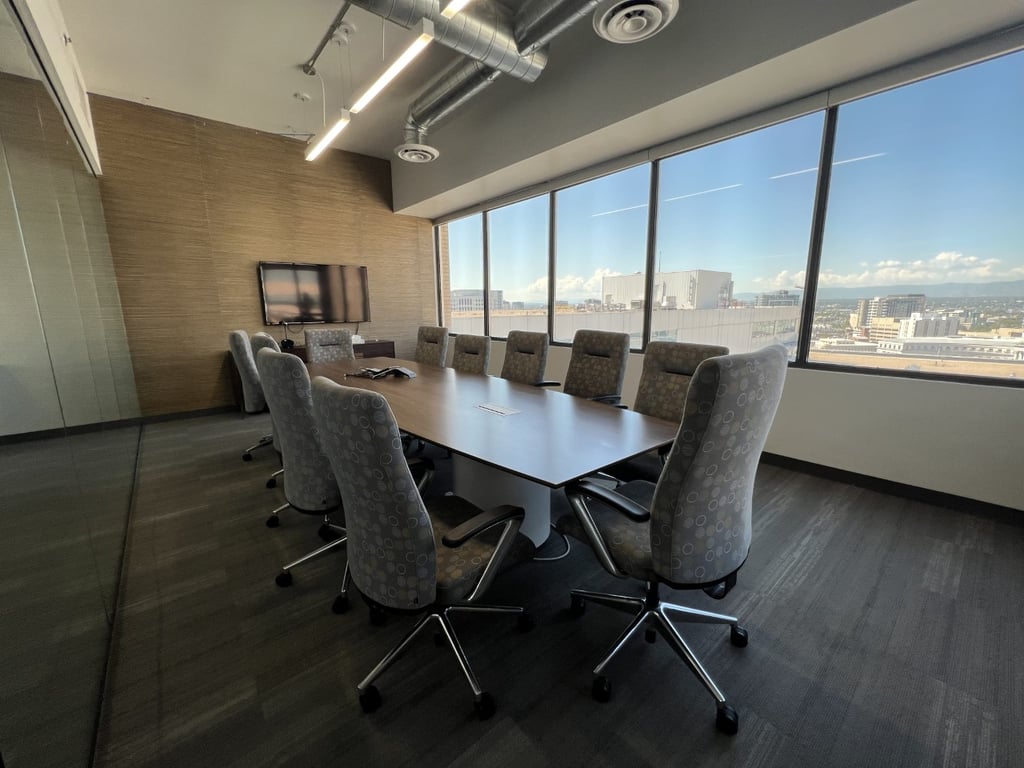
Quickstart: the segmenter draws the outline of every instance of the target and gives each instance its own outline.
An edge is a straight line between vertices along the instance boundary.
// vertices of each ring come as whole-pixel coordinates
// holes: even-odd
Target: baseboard
[[[956,510],[982,514],[988,517],[1013,524],[1024,525],[1024,511],[996,504],[875,477],[776,454],[764,452],[761,459],[764,463],[888,494]]]

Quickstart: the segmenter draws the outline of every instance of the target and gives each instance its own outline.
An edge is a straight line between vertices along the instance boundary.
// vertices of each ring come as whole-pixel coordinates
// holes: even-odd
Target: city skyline
[[[900,293],[900,285],[1007,282],[1024,279],[1024,223],[1016,210],[1024,192],[1024,154],[1015,151],[1024,132],[1024,54],[1013,54],[840,107],[818,287],[880,288]],[[732,272],[737,295],[803,287],[824,112],[819,112],[662,160],[657,255],[660,272],[702,269]],[[556,296],[571,301],[599,296],[601,276],[644,270],[651,166],[643,165],[557,192]],[[507,301],[547,302],[548,200],[546,195],[492,211],[490,218],[491,286],[503,289]],[[482,222],[480,215],[449,223],[452,288],[482,287]]]

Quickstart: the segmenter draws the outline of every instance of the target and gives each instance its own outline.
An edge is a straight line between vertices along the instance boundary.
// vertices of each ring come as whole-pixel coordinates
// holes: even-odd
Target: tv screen
[[[271,325],[286,323],[360,323],[370,321],[367,268],[362,266],[290,263],[278,262],[260,262],[258,269],[264,311],[265,323]]]

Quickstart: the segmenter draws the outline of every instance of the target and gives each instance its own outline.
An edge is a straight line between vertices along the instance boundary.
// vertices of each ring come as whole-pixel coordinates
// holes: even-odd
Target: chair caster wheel
[[[272,477],[266,481],[266,488],[271,489],[277,487],[277,482],[276,478]]]
[[[474,706],[479,720],[483,721],[492,717],[497,709],[493,698],[488,692],[482,692],[480,695],[475,697]]]
[[[381,706],[382,700],[378,690],[375,686],[371,685],[359,694],[359,702],[363,712],[368,714],[374,712]]]
[[[525,612],[519,614],[517,618],[517,627],[520,632],[528,632],[535,628],[535,621],[532,616],[524,611]]]
[[[732,707],[726,704],[719,708],[717,712],[716,723],[716,728],[721,732],[728,735],[735,735],[738,730],[738,714]]]
[[[592,698],[598,702],[604,703],[609,701],[611,696],[611,685],[609,679],[603,676],[596,676],[593,681],[591,693]]]
[[[373,606],[371,606],[369,610],[369,618],[371,625],[378,626],[385,625],[387,616],[385,612],[381,609]]]
[[[645,638],[646,642],[651,644],[655,643],[657,638],[657,634],[656,630],[649,628],[645,630]]]
[[[332,602],[332,611],[336,614],[344,614],[349,610],[350,604],[346,595],[340,595]]]
[[[271,515],[266,521],[266,526],[269,528],[276,528],[280,526],[280,521],[277,515]]]
[[[748,644],[748,632],[744,628],[737,626],[731,627],[730,640],[733,646],[740,647],[746,647]]]
[[[247,452],[242,455],[242,460],[246,462],[251,462],[253,458],[251,454]]]
[[[293,577],[289,571],[282,571],[275,579],[276,584],[280,587],[287,587],[292,585],[293,581]]]
[[[583,598],[577,595],[572,595],[569,609],[570,615],[577,617],[584,615],[586,604]]]

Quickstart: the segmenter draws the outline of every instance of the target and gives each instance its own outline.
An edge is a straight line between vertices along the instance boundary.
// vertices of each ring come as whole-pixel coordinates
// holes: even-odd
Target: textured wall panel
[[[372,321],[358,327],[363,337],[395,339],[397,355],[412,355],[417,327],[435,317],[430,222],[391,213],[389,163],[335,150],[308,164],[297,141],[102,97],[92,97],[104,171],[100,187],[143,415],[157,415],[233,404],[226,354],[228,332],[241,327],[252,333],[264,329],[256,265],[262,260],[357,264],[368,266]],[[284,333],[276,327],[269,331],[280,340]]]

